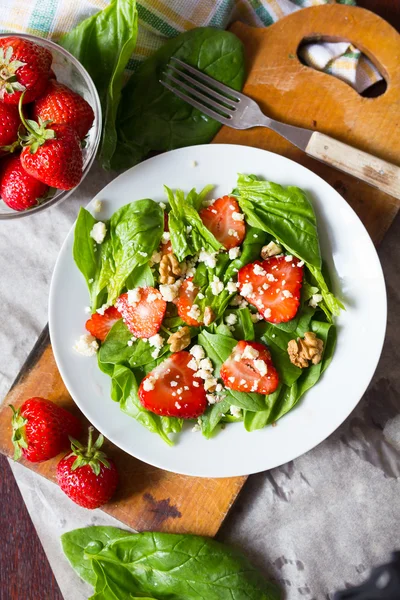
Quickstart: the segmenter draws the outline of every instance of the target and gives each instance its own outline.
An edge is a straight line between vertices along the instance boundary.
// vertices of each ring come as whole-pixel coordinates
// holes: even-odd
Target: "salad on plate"
[[[317,383],[332,359],[336,340],[335,318],[344,307],[334,294],[320,254],[316,217],[306,194],[298,187],[286,187],[249,175],[239,174],[235,190],[223,197],[209,200],[213,185],[198,192],[193,188],[188,194],[165,187],[167,203],[146,199],[134,201],[118,209],[108,221],[99,221],[82,207],[76,224],[73,250],[75,262],[86,280],[90,296],[85,334],[76,342],[75,350],[87,356],[97,355],[99,369],[111,377],[111,397],[123,411],[170,444],[187,420],[208,439],[232,422],[242,422],[247,431],[253,431],[275,423],[296,405],[304,394]],[[98,199],[94,204],[94,212],[101,210]]]

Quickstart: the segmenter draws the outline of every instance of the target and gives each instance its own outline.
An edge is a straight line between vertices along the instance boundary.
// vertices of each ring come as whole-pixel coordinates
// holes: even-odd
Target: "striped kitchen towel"
[[[127,69],[134,70],[138,63],[150,55],[163,44],[166,38],[174,37],[180,32],[200,26],[211,26],[225,29],[234,21],[239,20],[256,27],[264,27],[295,11],[305,7],[332,3],[332,0],[140,0],[138,4],[139,24],[139,34],[136,49]],[[25,32],[57,40],[64,33],[70,30],[81,21],[107,6],[110,0],[1,0],[0,32]],[[302,48],[302,58],[308,65],[331,74],[349,83],[360,93],[382,78],[372,63],[356,48],[347,42],[338,43],[310,44]],[[355,4],[354,0],[337,0],[344,4]]]

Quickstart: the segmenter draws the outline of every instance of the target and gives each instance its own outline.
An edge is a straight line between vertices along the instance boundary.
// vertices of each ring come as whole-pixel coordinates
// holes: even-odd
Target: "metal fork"
[[[174,94],[206,115],[225,125],[237,129],[247,129],[258,126],[270,128],[304,151],[307,155],[356,177],[400,200],[400,167],[348,145],[322,133],[280,122],[266,116],[255,101],[247,96],[223,84],[173,56],[162,74],[161,84]]]

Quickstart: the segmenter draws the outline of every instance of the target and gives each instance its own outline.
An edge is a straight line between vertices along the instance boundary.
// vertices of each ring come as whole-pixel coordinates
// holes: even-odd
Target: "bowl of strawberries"
[[[51,41],[25,34],[0,34],[0,220],[30,215],[58,203],[67,198],[86,176],[95,158],[101,135],[101,105],[95,85],[86,70],[69,52]]]

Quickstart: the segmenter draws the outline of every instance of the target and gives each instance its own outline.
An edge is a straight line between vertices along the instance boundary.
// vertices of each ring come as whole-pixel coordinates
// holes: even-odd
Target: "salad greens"
[[[103,305],[111,306],[121,293],[136,287],[149,286],[156,287],[160,284],[159,266],[155,257],[159,252],[164,226],[164,211],[168,214],[169,234],[173,252],[187,267],[186,277],[192,276],[197,295],[194,300],[203,314],[205,307],[211,307],[216,319],[208,326],[190,327],[191,344],[200,344],[213,365],[213,376],[218,379],[221,365],[228,359],[239,340],[255,341],[267,346],[279,377],[279,387],[269,395],[225,389],[217,395],[218,403],[210,404],[197,423],[206,439],[215,434],[221,424],[242,420],[247,431],[252,431],[274,423],[294,407],[308,390],[318,382],[332,359],[336,341],[336,328],[333,321],[343,305],[333,294],[321,261],[316,220],[312,207],[304,192],[294,187],[287,188],[251,176],[239,175],[237,186],[233,193],[245,216],[246,232],[239,256],[227,252],[203,223],[199,214],[211,186],[198,193],[192,189],[186,196],[182,191],[165,188],[169,202],[165,208],[149,199],[133,202],[119,209],[106,224],[107,231],[103,244],[95,245],[89,233],[97,221],[85,209],[81,209],[75,229],[74,258],[88,285],[93,312]],[[123,411],[168,443],[172,442],[170,436],[181,431],[184,420],[173,417],[161,417],[146,410],[139,401],[138,388],[144,377],[171,355],[168,337],[185,325],[173,303],[168,302],[168,308],[159,333],[164,344],[155,352],[148,340],[134,339],[122,319],[116,322],[101,345],[97,356],[99,368],[111,378],[111,396]],[[258,259],[263,246],[276,239],[288,254],[294,254],[305,263],[299,310],[291,321],[276,324],[260,319],[253,306],[244,306],[236,292],[237,273],[240,268]],[[292,363],[288,353],[289,340],[301,338],[310,331],[325,343],[321,362],[302,369]],[[219,294],[214,294],[215,278],[224,285]],[[311,300],[318,294],[323,298],[319,303]]]
[[[74,530],[63,535],[61,539],[64,552],[71,565],[79,576],[94,587],[95,592],[90,600],[132,600],[136,599],[173,600],[232,600],[279,600],[281,595],[276,585],[266,581],[240,552],[209,538],[187,535],[147,532],[134,534],[112,527],[93,526]]]
[[[138,16],[136,4],[136,0],[111,0],[110,4],[103,10],[85,20],[61,38],[59,43],[79,60],[91,75],[99,95],[103,113],[103,120],[102,135],[99,152],[99,157],[104,168],[110,168],[110,162],[117,145],[116,119],[118,106],[120,101],[125,67],[135,48],[138,30]]]

